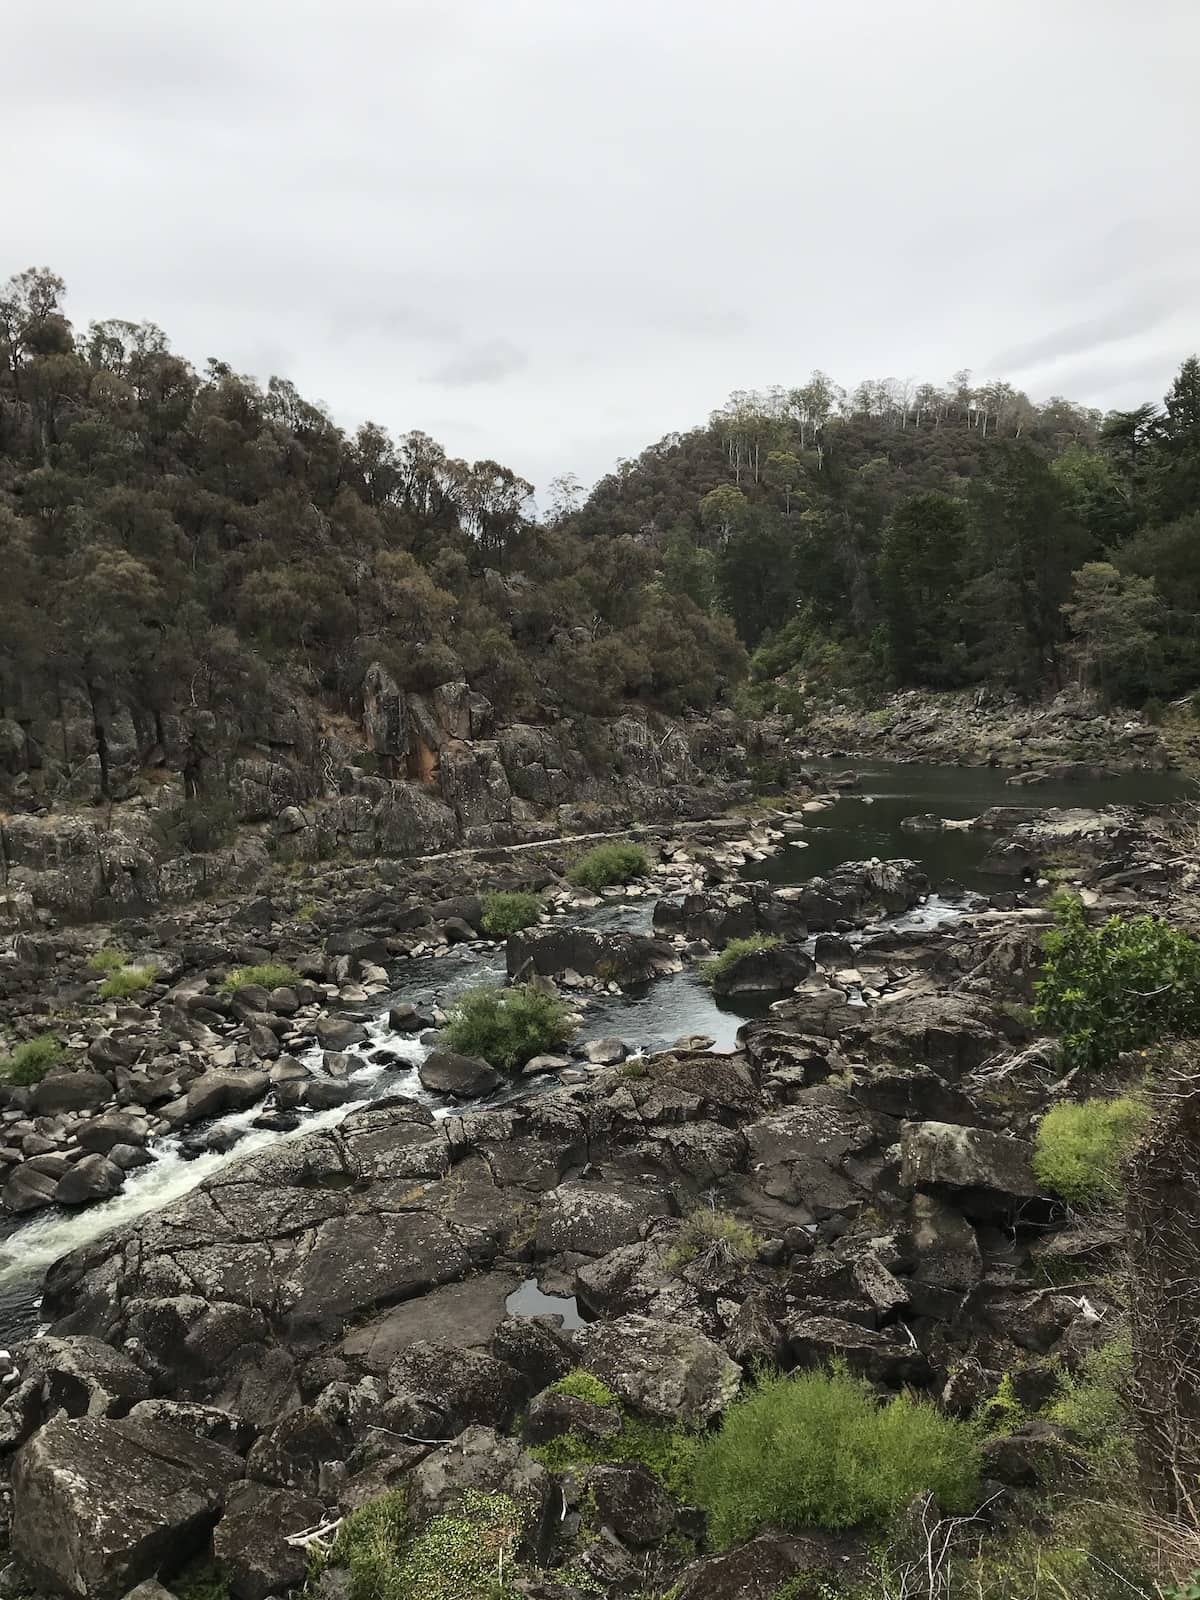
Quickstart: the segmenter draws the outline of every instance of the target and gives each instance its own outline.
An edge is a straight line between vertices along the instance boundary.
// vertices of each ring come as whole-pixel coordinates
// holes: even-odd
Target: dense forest
[[[1186,359],[1163,403],[1102,416],[1057,397],[1039,408],[1005,383],[974,387],[964,371],[947,386],[865,383],[847,394],[818,371],[802,388],[736,395],[702,429],[669,437],[602,480],[572,525],[587,537],[652,536],[671,591],[733,618],[760,684],[787,673],[814,688],[835,684],[872,692],[907,684],[944,689],[988,680],[1034,696],[1074,680],[1106,699],[1136,704],[1191,692],[1200,684],[1200,363]]]
[[[572,478],[557,480],[547,515],[534,517],[531,485],[496,461],[457,461],[421,431],[394,438],[371,422],[348,434],[280,377],[263,387],[216,359],[197,372],[153,325],[108,320],[78,331],[64,315],[64,283],[48,270],[28,270],[0,293],[0,565],[6,581],[0,647],[0,726],[67,692],[102,710],[124,700],[159,713],[184,703],[228,716],[280,673],[337,709],[357,711],[367,666],[381,659],[403,687],[421,691],[463,677],[509,718],[609,714],[631,700],[677,713],[734,696],[758,710],[803,687],[838,686],[870,695],[901,684],[948,687],[990,680],[1036,695],[1076,678],[1106,698],[1135,703],[1192,692],[1200,670],[1200,365],[1185,361],[1164,403],[1104,417],[1058,398],[1039,408],[1004,383],[976,387],[963,372],[946,388],[868,382],[847,394],[819,373],[796,389],[737,395],[702,428],[665,439],[599,482],[586,500]]]

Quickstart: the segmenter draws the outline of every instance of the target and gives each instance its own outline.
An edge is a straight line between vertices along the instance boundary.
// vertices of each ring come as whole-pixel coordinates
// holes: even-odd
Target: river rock
[[[352,1046],[366,1043],[368,1036],[366,1030],[361,1024],[349,1018],[329,1017],[320,1017],[315,1024],[315,1031],[318,1042],[323,1050],[333,1052],[344,1052]]]
[[[506,946],[507,971],[511,978],[527,972],[542,976],[558,976],[569,970],[628,988],[650,982],[656,977],[681,970],[681,962],[670,944],[644,935],[629,933],[605,933],[585,928],[530,929],[510,936]]]
[[[534,1244],[536,1255],[547,1256],[569,1253],[601,1257],[619,1246],[637,1241],[646,1222],[670,1213],[669,1198],[655,1189],[623,1183],[571,1180],[547,1193],[540,1210]]]
[[[125,1171],[100,1153],[85,1156],[68,1170],[59,1181],[54,1191],[54,1202],[66,1206],[82,1205],[109,1198],[121,1190],[125,1182]]]
[[[58,1176],[35,1167],[32,1161],[27,1161],[11,1168],[0,1196],[5,1210],[11,1213],[22,1214],[42,1208],[53,1203],[55,1189],[59,1180]]]
[[[724,965],[712,977],[713,994],[721,998],[747,994],[781,994],[792,990],[815,970],[815,963],[803,949],[783,945],[748,951]]]
[[[902,1182],[908,1188],[949,1191],[955,1195],[957,1204],[970,1215],[990,1216],[998,1208],[1010,1210],[1042,1195],[1032,1170],[1032,1146],[1026,1141],[986,1130],[938,1122],[910,1122],[903,1125],[901,1132]]]
[[[401,1353],[388,1370],[387,1386],[391,1396],[387,1409],[389,1427],[425,1438],[451,1438],[473,1423],[506,1431],[528,1388],[518,1373],[492,1355],[447,1344],[419,1341]]]
[[[500,1073],[484,1060],[443,1049],[435,1049],[418,1065],[418,1074],[423,1085],[432,1092],[456,1098],[477,1098],[492,1093],[504,1081]]]
[[[591,1064],[599,1066],[609,1066],[618,1064],[630,1054],[628,1045],[622,1040],[610,1037],[586,1041],[577,1048],[579,1056]]]
[[[113,1088],[107,1077],[97,1072],[81,1070],[52,1072],[34,1086],[31,1095],[31,1107],[36,1115],[53,1115],[63,1112],[94,1111],[113,1096]]]
[[[633,1313],[610,1322],[595,1323],[577,1333],[582,1363],[625,1401],[647,1416],[696,1424],[707,1424],[727,1408],[740,1389],[742,1371],[715,1343],[691,1327]]]
[[[846,1570],[853,1576],[862,1565],[851,1541],[817,1534],[790,1535],[768,1531],[729,1551],[694,1562],[684,1569],[675,1593],[678,1600],[775,1600],[782,1590],[792,1600],[821,1600]]]
[[[644,1549],[665,1537],[675,1525],[676,1511],[674,1504],[655,1476],[642,1466],[614,1466],[598,1466],[588,1473],[587,1486],[598,1516],[626,1545]]]
[[[892,1329],[877,1331],[835,1316],[802,1314],[784,1323],[791,1355],[799,1366],[823,1366],[832,1361],[844,1361],[849,1368],[875,1382],[897,1388],[909,1383],[923,1384],[929,1380],[931,1371],[927,1358],[901,1333]]]
[[[107,1155],[116,1145],[135,1146],[144,1146],[148,1138],[148,1128],[145,1119],[128,1111],[114,1111],[79,1125],[75,1131],[79,1145],[85,1150]]]
[[[289,1545],[286,1537],[319,1526],[325,1513],[320,1500],[288,1489],[250,1482],[240,1485],[230,1497],[213,1537],[213,1553],[228,1581],[233,1600],[259,1600],[300,1586],[308,1573],[308,1554],[302,1546]]]
[[[12,1552],[49,1590],[84,1600],[118,1600],[137,1583],[153,1576],[165,1561],[177,1566],[203,1543],[218,1514],[226,1486],[242,1476],[241,1459],[215,1445],[174,1430],[143,1423],[88,1417],[52,1421],[23,1446],[13,1466]]]

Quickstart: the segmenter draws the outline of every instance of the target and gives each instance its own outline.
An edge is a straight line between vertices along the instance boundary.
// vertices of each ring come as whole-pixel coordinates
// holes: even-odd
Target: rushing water
[[[306,1117],[292,1134],[252,1128],[260,1107],[221,1118],[213,1125],[241,1135],[231,1151],[189,1158],[177,1137],[156,1143],[154,1164],[131,1172],[122,1192],[111,1200],[76,1212],[50,1208],[27,1220],[13,1219],[0,1239],[0,1340],[10,1342],[36,1331],[41,1278],[53,1260],[182,1195],[235,1159],[276,1142],[335,1125],[351,1111],[387,1094],[403,1093],[420,1100],[440,1116],[456,1109],[423,1089],[416,1068],[427,1052],[415,1037],[394,1035],[387,1023],[388,1008],[399,1001],[446,1006],[463,987],[504,976],[503,947],[463,947],[404,963],[396,990],[377,998],[365,1022],[370,1039],[353,1051],[363,1063],[349,1080],[357,1096],[349,1105]],[[850,860],[907,856],[921,860],[934,885],[951,878],[977,890],[997,887],[979,868],[992,840],[986,833],[905,832],[900,820],[923,811],[954,819],[973,816],[990,806],[1074,806],[1173,802],[1189,793],[1184,780],[1174,774],[1137,774],[1083,784],[1007,786],[1002,772],[987,769],[870,763],[857,766],[863,787],[806,821],[804,847],[789,846],[772,858],[747,864],[746,877],[793,884]],[[666,1047],[683,1035],[708,1034],[719,1051],[732,1050],[741,1021],[766,1009],[768,999],[719,1003],[691,968],[628,994],[586,996],[580,1040],[616,1036],[645,1053]],[[653,899],[648,898],[614,901],[581,919],[604,930],[650,931]],[[961,908],[935,895],[893,925],[932,926],[961,914]],[[537,1092],[557,1082],[553,1077],[515,1086],[506,1098]],[[318,1070],[320,1051],[314,1047],[305,1060]]]

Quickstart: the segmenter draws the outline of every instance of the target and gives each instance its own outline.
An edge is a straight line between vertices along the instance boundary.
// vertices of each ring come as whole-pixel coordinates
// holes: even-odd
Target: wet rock
[[[321,1017],[316,1022],[315,1031],[318,1042],[323,1050],[334,1052],[344,1052],[352,1046],[366,1043],[368,1036],[366,1030],[361,1024],[351,1019],[335,1017]]]
[[[76,1137],[80,1146],[87,1151],[107,1155],[115,1145],[142,1146],[147,1143],[148,1131],[144,1118],[127,1111],[114,1111],[79,1125],[76,1131]]]
[[[781,994],[791,991],[814,971],[815,963],[800,947],[780,946],[750,951],[724,966],[712,977],[713,994],[722,998],[748,994]]]
[[[302,1546],[289,1545],[286,1537],[319,1526],[325,1512],[320,1500],[282,1488],[271,1488],[255,1481],[241,1485],[230,1497],[213,1537],[213,1553],[227,1579],[233,1600],[267,1600],[267,1596],[300,1586],[308,1573],[308,1554]]]
[[[634,1314],[584,1328],[576,1336],[583,1364],[624,1400],[647,1416],[692,1423],[707,1423],[726,1409],[741,1387],[742,1371],[715,1343],[689,1326],[664,1322],[648,1316]]]
[[[349,1103],[357,1097],[358,1091],[349,1084],[320,1079],[312,1079],[304,1086],[301,1098],[304,1105],[313,1110],[319,1111],[331,1109]]]
[[[549,1054],[543,1054],[535,1057],[528,1061],[521,1070],[521,1077],[529,1078],[551,1073],[561,1072],[569,1068],[571,1064],[569,1057]]]
[[[268,1091],[270,1081],[266,1073],[258,1070],[211,1069],[203,1073],[190,1084],[184,1097],[160,1108],[160,1115],[175,1127],[247,1108],[262,1099]]]
[[[579,1047],[579,1055],[590,1064],[600,1066],[609,1066],[618,1064],[629,1056],[630,1052],[628,1045],[622,1040],[610,1037],[587,1041]]]
[[[455,1098],[478,1098],[493,1092],[505,1081],[500,1074],[483,1059],[458,1054],[448,1050],[436,1049],[418,1065],[418,1074],[423,1085],[432,1092]]]
[[[388,1014],[388,1025],[394,1032],[407,1033],[418,1032],[429,1025],[429,1019],[421,1013],[410,1003],[402,1003],[390,1007]]]
[[[591,929],[574,927],[529,930],[511,935],[506,945],[506,964],[510,978],[527,972],[552,978],[569,970],[629,988],[649,982],[659,976],[680,970],[681,962],[670,944],[636,933],[604,933]]]
[[[0,1194],[5,1210],[11,1213],[24,1214],[54,1203],[54,1192],[59,1181],[57,1176],[35,1167],[32,1162],[25,1162],[11,1169]]]
[[[123,1171],[127,1172],[153,1163],[156,1158],[149,1150],[141,1146],[118,1144],[111,1147],[108,1152],[108,1159]]]
[[[180,1564],[203,1543],[217,1515],[227,1485],[241,1477],[241,1460],[213,1444],[192,1439],[179,1431],[126,1420],[83,1418],[53,1420],[20,1450],[13,1468],[12,1550],[41,1584],[56,1592],[86,1600],[116,1600],[166,1562]]]
[[[125,1182],[125,1171],[99,1153],[85,1156],[68,1170],[56,1185],[53,1196],[55,1203],[67,1206],[81,1205],[109,1198],[120,1191]]]

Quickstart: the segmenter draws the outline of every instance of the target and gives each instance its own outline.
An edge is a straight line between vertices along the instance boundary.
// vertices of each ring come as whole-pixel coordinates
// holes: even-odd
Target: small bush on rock
[[[124,966],[128,960],[128,954],[118,946],[104,946],[93,953],[88,962],[90,970],[98,974],[108,974]]]
[[[332,1549],[321,1565],[349,1569],[349,1600],[406,1600],[399,1578],[401,1554],[408,1529],[406,1500],[402,1491],[391,1491],[351,1512],[343,1521]]]
[[[496,1067],[513,1072],[534,1057],[564,1042],[573,1032],[568,1010],[561,1000],[531,985],[515,985],[507,989],[498,985],[481,985],[462,994],[452,1008],[444,1034],[446,1048],[464,1055],[480,1057]]]
[[[606,886],[625,884],[647,873],[649,865],[647,853],[643,847],[630,841],[604,843],[598,845],[575,862],[568,874],[570,881],[577,886],[596,891]]]
[[[231,994],[242,988],[254,985],[269,989],[295,984],[299,979],[294,970],[281,963],[266,963],[264,964],[242,966],[231,971],[222,982],[221,990]]]
[[[537,923],[542,907],[541,899],[535,894],[521,891],[496,891],[483,896],[482,929],[494,938],[504,938]]]
[[[63,1058],[66,1049],[55,1034],[47,1032],[17,1046],[7,1055],[0,1058],[0,1079],[8,1083],[19,1086],[30,1086],[41,1081],[51,1067]]]
[[[748,1263],[754,1259],[757,1247],[754,1233],[748,1224],[729,1213],[709,1208],[699,1208],[688,1216],[674,1244],[664,1259],[664,1265],[673,1270],[698,1262],[710,1269]]]
[[[111,972],[101,985],[99,991],[100,997],[104,999],[121,999],[140,992],[155,982],[159,972],[158,966],[153,963],[139,966],[123,966]]]
[[[515,1501],[507,1495],[467,1489],[452,1509],[432,1519],[417,1533],[410,1532],[403,1493],[395,1490],[357,1509],[345,1519],[330,1554],[321,1565],[349,1569],[349,1600],[503,1600],[513,1592],[507,1583],[524,1530],[525,1518]]]
[[[944,1513],[972,1510],[979,1476],[978,1436],[971,1426],[940,1413],[932,1405],[901,1395],[880,1406],[869,1385],[838,1368],[767,1378],[726,1413],[719,1432],[701,1447],[693,1475],[693,1496],[708,1513],[711,1542],[723,1549],[768,1526],[788,1531],[814,1526],[835,1530],[865,1525],[883,1527],[922,1491],[931,1490]]]
[[[699,1446],[699,1436],[690,1430],[630,1414],[602,1381],[583,1369],[576,1369],[551,1386],[551,1392],[567,1394],[595,1405],[619,1411],[622,1419],[621,1431],[604,1440],[589,1439],[573,1429],[546,1442],[531,1447],[530,1452],[552,1471],[563,1472],[579,1466],[605,1464],[637,1464],[648,1468],[676,1498],[685,1499],[690,1495],[691,1474]]]
[[[1044,936],[1045,964],[1036,988],[1035,1020],[1060,1034],[1062,1058],[1066,1067],[1103,1067],[1123,1051],[1149,1045],[1170,1034],[1192,1034],[1200,1027],[1200,944],[1186,934],[1148,915],[1130,919],[1113,916],[1095,928],[1088,926],[1080,902],[1062,896],[1057,905],[1058,925]]]
[[[1120,1173],[1121,1163],[1150,1118],[1147,1106],[1125,1095],[1115,1099],[1094,1098],[1083,1101],[1066,1101],[1052,1107],[1037,1129],[1033,1163],[1035,1176],[1045,1188],[1080,1208],[1095,1208],[1118,1200],[1122,1190]]]
[[[704,982],[710,984],[722,973],[743,957],[778,946],[781,942],[779,936],[757,933],[744,938],[730,940],[719,954],[703,964],[701,974]]]

